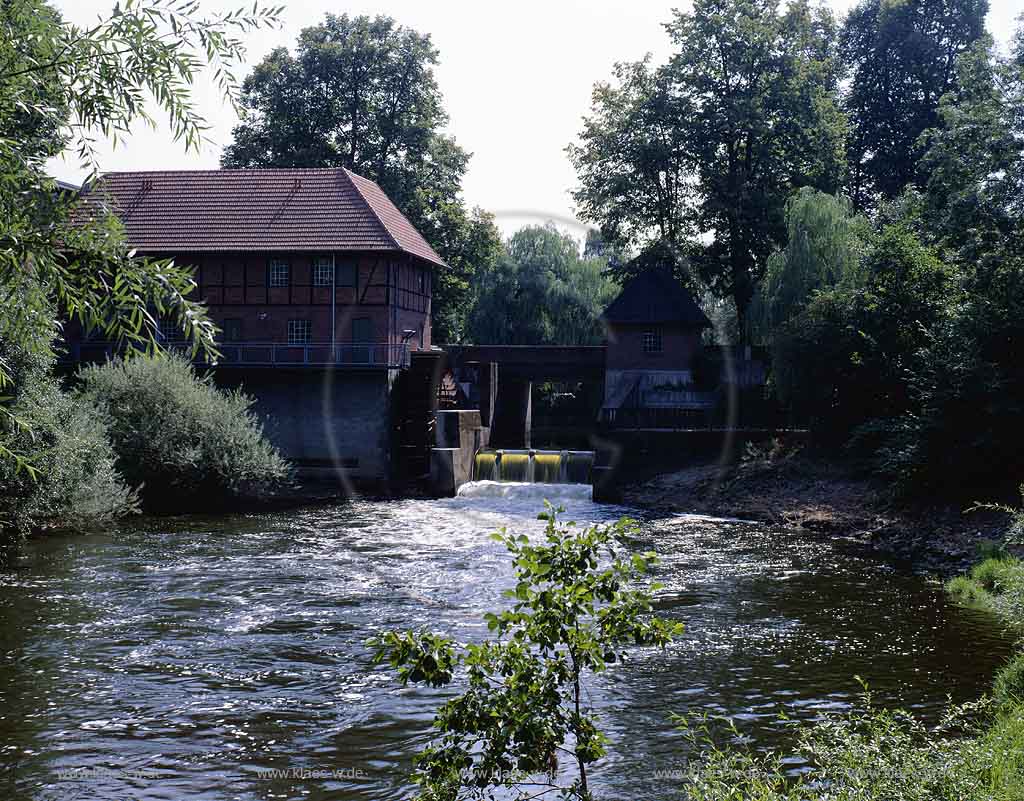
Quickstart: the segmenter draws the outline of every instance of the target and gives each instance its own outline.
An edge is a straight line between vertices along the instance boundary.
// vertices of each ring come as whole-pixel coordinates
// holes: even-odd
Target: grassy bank
[[[1024,651],[1008,663],[995,678],[991,697],[952,709],[939,727],[927,728],[906,712],[884,710],[871,706],[869,695],[858,711],[834,715],[802,732],[797,750],[812,768],[811,772],[793,779],[781,758],[717,747],[709,737],[703,741],[702,764],[684,790],[690,801],[968,801],[1017,801],[1024,798]],[[1024,629],[1024,561],[1005,555],[985,560],[964,576],[949,581],[946,588],[956,600],[993,611],[1010,625]]]

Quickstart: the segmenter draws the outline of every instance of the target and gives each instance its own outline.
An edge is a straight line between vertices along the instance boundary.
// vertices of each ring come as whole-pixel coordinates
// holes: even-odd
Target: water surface
[[[357,501],[347,505],[270,515],[143,520],[116,533],[31,542],[14,569],[0,574],[0,793],[4,799],[368,799],[386,801],[408,798],[411,756],[425,741],[441,691],[398,687],[387,669],[373,666],[363,641],[382,629],[428,627],[465,640],[485,637],[481,614],[499,606],[511,572],[504,550],[487,535],[501,525],[530,533],[540,530],[538,487],[501,488],[501,498],[486,487],[454,500]],[[785,747],[789,741],[778,713],[805,720],[851,704],[860,690],[854,675],[865,678],[881,702],[903,704],[934,720],[947,700],[978,697],[1010,650],[1009,637],[987,616],[948,605],[937,585],[895,572],[847,546],[748,523],[677,517],[645,521],[638,547],[660,552],[658,611],[687,624],[687,634],[665,651],[636,648],[629,660],[591,683],[590,696],[614,745],[595,773],[600,798],[672,798],[680,784],[662,772],[684,768],[686,753],[669,713],[706,710],[733,716],[756,745]],[[565,498],[569,517],[583,522],[613,519],[628,510],[591,503],[570,490]],[[270,768],[293,774],[268,778]]]

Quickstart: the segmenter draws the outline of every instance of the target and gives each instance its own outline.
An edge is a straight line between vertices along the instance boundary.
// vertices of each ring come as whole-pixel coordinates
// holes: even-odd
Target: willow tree
[[[872,233],[869,221],[855,212],[849,198],[803,187],[786,202],[787,245],[769,257],[766,271],[753,305],[752,322],[763,339],[770,339],[771,331],[791,319],[804,308],[814,292],[839,287],[853,289],[864,284],[863,260]]]
[[[245,53],[237,34],[277,22],[279,9],[255,7],[224,13],[203,14],[196,3],[177,0],[132,1],[115,7],[110,16],[87,28],[71,24],[41,0],[10,0],[0,5],[0,390],[0,427],[23,426],[7,405],[19,389],[13,364],[24,355],[51,361],[60,317],[69,317],[135,347],[154,347],[158,316],[174,320],[198,348],[212,349],[215,330],[201,305],[188,298],[194,286],[191,271],[170,261],[139,259],[127,249],[117,223],[111,219],[90,220],[75,214],[75,197],[46,176],[46,159],[62,151],[74,152],[85,167],[96,169],[95,142],[100,136],[118,142],[129,135],[134,125],[153,122],[149,108],[165,115],[175,138],[190,150],[199,148],[207,126],[192,102],[191,87],[203,65],[208,65],[221,92],[231,102],[237,87],[231,71]],[[20,458],[0,445],[1,458]]]
[[[603,336],[600,314],[616,293],[617,287],[605,273],[609,259],[602,256],[581,257],[577,241],[550,224],[543,226],[526,226],[515,233],[508,241],[503,255],[490,268],[479,271],[473,307],[469,317],[468,335],[474,342],[492,344],[597,344]]]

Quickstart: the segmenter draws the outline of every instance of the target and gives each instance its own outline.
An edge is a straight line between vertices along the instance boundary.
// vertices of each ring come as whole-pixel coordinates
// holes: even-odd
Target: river
[[[441,691],[399,687],[387,668],[373,666],[364,640],[385,628],[429,627],[465,640],[485,637],[482,613],[499,607],[512,573],[503,548],[487,536],[502,524],[526,533],[539,531],[540,493],[562,492],[568,518],[583,522],[611,520],[631,510],[592,503],[574,490],[531,485],[443,500],[358,501],[334,507],[230,517],[142,518],[112,533],[34,540],[0,581],[0,795],[11,800],[118,799],[406,799],[412,753],[425,742]],[[1011,638],[988,616],[948,605],[939,586],[880,564],[852,546],[750,523],[680,516],[645,520],[637,548],[660,552],[658,610],[687,624],[686,635],[666,650],[641,649],[590,683],[590,697],[613,744],[594,774],[600,799],[675,798],[679,782],[663,774],[684,766],[685,748],[668,715],[702,710],[731,715],[754,745],[786,747],[790,740],[778,712],[803,720],[850,705],[860,691],[855,674],[867,681],[881,703],[900,703],[933,720],[950,694],[958,701],[980,696],[1011,649]],[[268,777],[269,768],[292,773]]]

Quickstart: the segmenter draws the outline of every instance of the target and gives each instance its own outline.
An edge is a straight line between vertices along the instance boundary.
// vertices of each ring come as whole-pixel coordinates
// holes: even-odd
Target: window
[[[273,259],[269,265],[269,272],[268,277],[270,288],[287,288],[290,284],[290,264],[285,260]]]
[[[643,353],[647,354],[655,354],[662,353],[662,335],[660,329],[644,332],[642,336]]]
[[[420,293],[422,294],[425,292],[426,282],[426,271],[422,269],[418,269],[418,288]]]
[[[288,345],[305,344],[311,341],[311,320],[289,320],[287,324]]]
[[[358,268],[357,262],[353,259],[343,259],[337,263],[337,286],[344,287],[357,287],[357,282]]]
[[[333,284],[334,272],[334,265],[331,257],[319,257],[314,260],[313,267],[313,285],[319,287],[328,287]]]
[[[164,341],[175,341],[184,339],[181,323],[173,317],[165,316],[160,316],[157,320],[159,336]]]
[[[224,319],[222,324],[223,334],[223,340],[227,342],[237,342],[242,340],[242,320],[237,318]]]
[[[367,343],[373,341],[373,328],[371,318],[354,318],[352,321],[352,341],[356,343]]]

